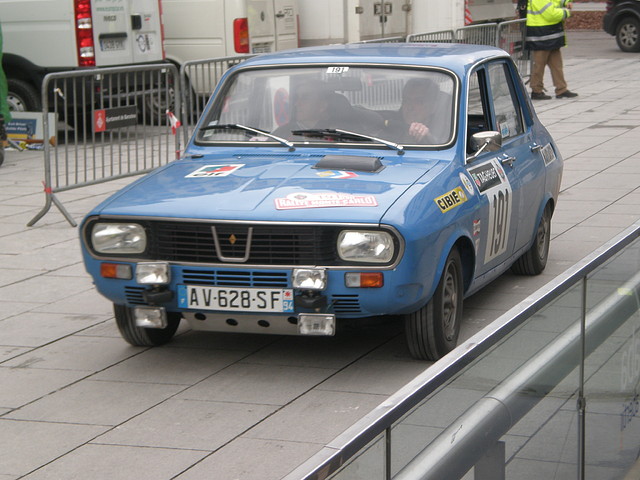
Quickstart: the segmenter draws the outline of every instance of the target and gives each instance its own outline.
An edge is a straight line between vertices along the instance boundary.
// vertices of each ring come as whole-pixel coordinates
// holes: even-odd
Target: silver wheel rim
[[[544,213],[538,228],[536,241],[537,247],[538,256],[540,260],[544,260],[548,247],[548,241],[549,221],[547,215]]]
[[[21,98],[15,95],[9,94],[7,98],[7,102],[9,109],[9,111],[22,112],[26,111],[26,106]]]
[[[626,24],[621,27],[620,33],[620,39],[621,43],[627,47],[633,47],[637,43],[638,39],[638,34],[637,30],[634,25]]]
[[[457,269],[454,262],[449,262],[446,269],[444,278],[442,299],[443,331],[444,335],[447,341],[452,341],[455,336],[457,316],[458,306],[458,282]]]

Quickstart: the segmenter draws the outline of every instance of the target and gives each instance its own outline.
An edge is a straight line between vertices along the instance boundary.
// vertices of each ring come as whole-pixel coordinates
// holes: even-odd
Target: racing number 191
[[[486,251],[486,262],[505,252],[507,247],[507,243],[509,232],[511,199],[509,189],[497,191],[491,196],[489,234]]]

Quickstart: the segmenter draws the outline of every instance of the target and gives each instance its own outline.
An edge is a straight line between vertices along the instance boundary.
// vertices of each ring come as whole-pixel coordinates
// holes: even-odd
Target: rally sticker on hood
[[[343,193],[329,192],[331,193],[295,193],[287,195],[285,198],[275,198],[275,206],[277,210],[303,209],[333,207],[374,207],[378,205],[376,198],[372,195],[355,195]]]
[[[225,165],[208,165],[204,166],[189,174],[184,177],[186,178],[197,178],[218,177],[222,177],[227,176],[244,166],[244,164],[229,164]]]

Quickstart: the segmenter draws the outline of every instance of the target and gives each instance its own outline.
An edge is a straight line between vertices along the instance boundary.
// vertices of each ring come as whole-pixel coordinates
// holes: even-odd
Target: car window
[[[335,142],[336,138],[310,137],[293,133],[311,129],[340,129],[376,137],[406,145],[444,145],[452,141],[454,133],[454,112],[457,95],[457,82],[453,74],[442,70],[325,65],[309,67],[241,69],[227,80],[204,118],[204,122],[196,138],[200,142],[274,142],[269,136],[233,127],[239,124],[296,142]],[[421,136],[409,134],[409,128],[414,122],[426,125],[426,133]],[[357,141],[353,137],[347,140],[342,138],[337,141]]]
[[[495,130],[500,132],[503,139],[511,138],[519,135],[524,132],[523,127],[522,115],[509,73],[509,70],[505,62],[491,63],[488,67],[491,89],[491,96],[495,118]]]

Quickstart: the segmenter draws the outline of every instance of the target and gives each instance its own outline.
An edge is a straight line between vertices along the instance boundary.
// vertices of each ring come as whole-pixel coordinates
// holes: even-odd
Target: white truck
[[[9,93],[8,98],[10,109],[14,111],[41,111],[41,86],[45,75],[51,72],[66,71],[77,69],[162,62],[164,58],[160,0],[0,0],[0,20],[2,24],[4,44],[3,67],[7,77]]]
[[[162,0],[166,58],[179,66],[187,61],[232,56],[241,54],[262,53],[294,48],[298,47],[298,11],[297,0]]]
[[[404,36],[414,33],[423,33],[460,28],[469,23],[477,23],[498,20],[497,21],[515,19],[515,0],[448,0],[328,0],[321,2],[314,0],[298,0],[300,12],[300,40],[301,46],[317,45],[331,43],[355,42],[387,37]]]

